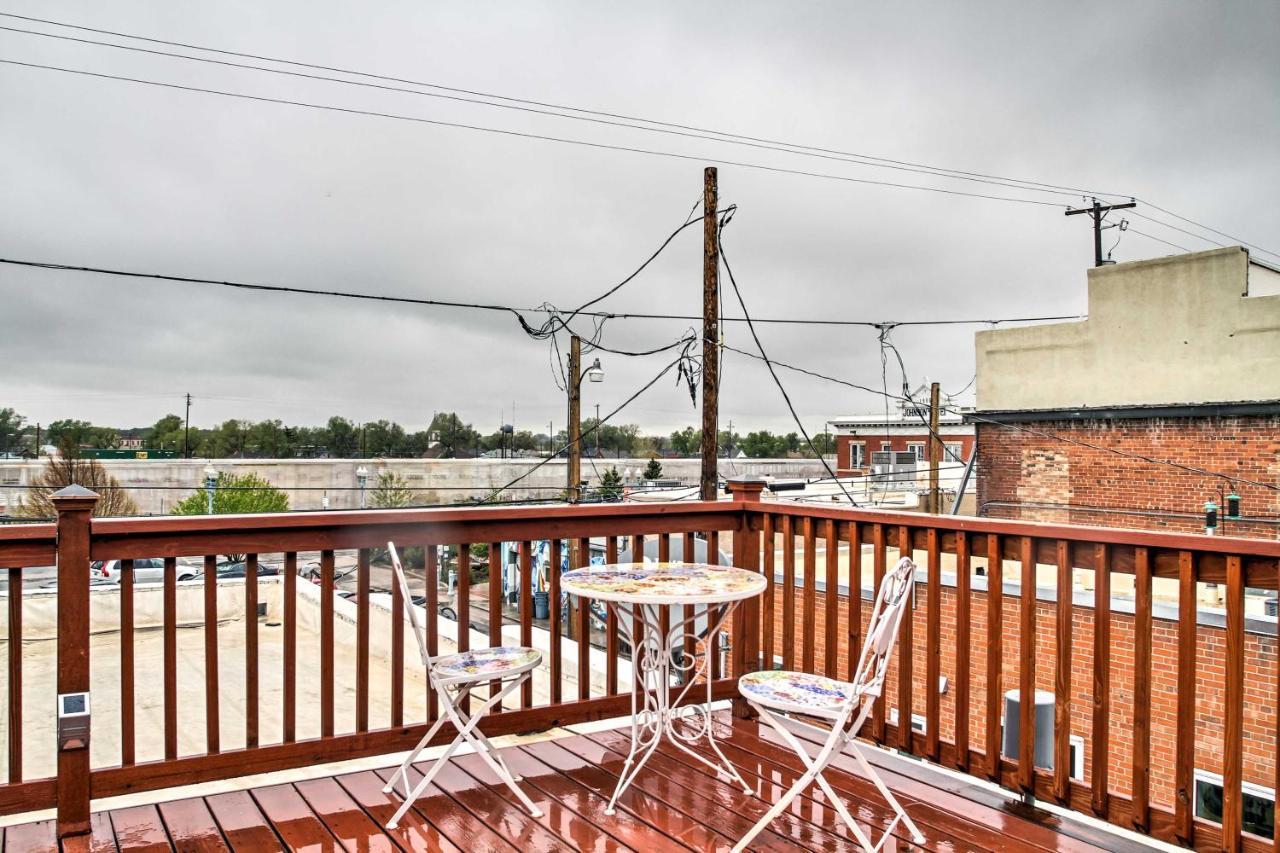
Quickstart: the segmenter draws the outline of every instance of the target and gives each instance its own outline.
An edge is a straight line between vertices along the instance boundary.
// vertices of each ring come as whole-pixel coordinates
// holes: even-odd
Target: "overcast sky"
[[[69,2],[5,1],[0,10],[135,34],[982,173],[1133,195],[1252,242],[1279,249],[1280,3],[1259,3],[649,4],[554,3]],[[434,299],[571,307],[607,289],[635,268],[684,218],[701,191],[703,162],[625,153],[0,65],[0,257]],[[509,315],[274,294],[0,266],[0,402],[39,422],[71,416],[119,426],[151,424],[193,394],[192,422],[206,426],[230,417],[319,424],[331,414],[424,427],[435,410],[455,410],[485,433],[504,420],[537,431],[566,420],[547,344],[527,338]],[[889,320],[1034,316],[1083,313],[1092,246],[1086,217],[1065,218],[1059,209],[720,166],[721,203],[739,205],[724,242],[749,308],[756,316]],[[1079,199],[381,91],[0,32],[0,58],[260,95],[787,168],[1071,204]],[[762,326],[770,356],[878,387],[880,352],[872,329]],[[688,228],[642,276],[601,306],[614,312],[699,313],[701,304],[701,228]],[[955,392],[973,375],[973,325],[895,330],[912,385],[929,377]],[[722,368],[722,421],[738,428],[792,429],[780,395],[760,364],[729,353]],[[797,409],[811,430],[836,415],[881,410],[879,398],[783,372]],[[663,433],[699,420],[687,394],[669,375],[617,417]],[[586,387],[583,413],[617,405],[661,369],[667,356],[627,359],[604,353],[605,383]],[[645,350],[680,338],[689,323],[615,320],[604,329],[608,346]],[[1121,262],[1178,251],[1129,231],[1114,252]],[[1133,227],[1196,250],[1214,245],[1134,217]],[[104,37],[3,18],[0,25],[95,39]],[[727,343],[752,350],[746,328],[730,324]]]

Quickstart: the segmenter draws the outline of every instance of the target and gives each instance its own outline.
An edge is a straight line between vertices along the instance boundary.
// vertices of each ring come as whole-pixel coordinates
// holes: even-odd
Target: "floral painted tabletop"
[[[597,600],[641,604],[693,604],[720,603],[741,600],[759,595],[767,587],[763,575],[733,567],[697,563],[668,562],[664,563],[630,563],[592,566],[568,572],[561,576],[561,591]]]

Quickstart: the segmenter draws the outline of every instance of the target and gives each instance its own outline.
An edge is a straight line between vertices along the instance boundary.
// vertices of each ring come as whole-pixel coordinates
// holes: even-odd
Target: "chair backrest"
[[[418,620],[417,607],[412,600],[403,567],[394,542],[389,541],[387,545],[392,564],[394,582],[398,585],[405,610],[418,646],[423,663],[429,679],[431,668],[431,657],[428,651],[424,630]]]
[[[883,579],[876,597],[867,633],[853,682],[850,699],[853,703],[880,696],[892,652],[897,639],[903,615],[911,605],[917,567],[910,558],[904,557]]]

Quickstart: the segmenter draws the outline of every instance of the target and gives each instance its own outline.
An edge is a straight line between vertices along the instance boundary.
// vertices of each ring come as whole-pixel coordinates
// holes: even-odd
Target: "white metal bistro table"
[[[707,669],[710,656],[719,650],[707,648],[699,660],[673,662],[673,650],[689,636],[697,637],[699,620],[707,629],[702,638],[709,642],[723,626],[740,601],[762,594],[767,584],[763,575],[733,567],[696,563],[670,562],[599,565],[570,571],[561,576],[560,589],[566,593],[604,602],[610,610],[622,610],[629,616],[638,617],[643,626],[642,637],[635,638],[630,619],[616,620],[632,650],[633,679],[631,748],[605,814],[613,815],[616,803],[664,738],[693,758],[738,782],[748,794],[752,790],[714,742],[711,713],[712,685]],[[680,703],[701,676],[706,686],[706,706]],[[690,748],[689,744],[705,739],[718,758],[719,764]],[[681,608],[679,618],[672,618],[664,632],[661,613],[672,606]],[[698,719],[692,731],[677,730],[673,724],[679,719]],[[672,698],[672,676],[677,673],[683,675],[683,688]],[[693,617],[684,617],[684,605],[694,606]]]

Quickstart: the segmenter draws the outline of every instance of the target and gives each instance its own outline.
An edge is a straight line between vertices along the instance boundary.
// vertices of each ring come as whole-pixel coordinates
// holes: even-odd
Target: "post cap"
[[[69,510],[81,507],[91,507],[101,498],[96,492],[74,483],[63,488],[51,495],[51,500],[59,510],[67,509]]]
[[[765,478],[757,476],[741,476],[728,479],[727,486],[730,493],[738,500],[745,500],[757,497],[761,494],[766,484]]]

